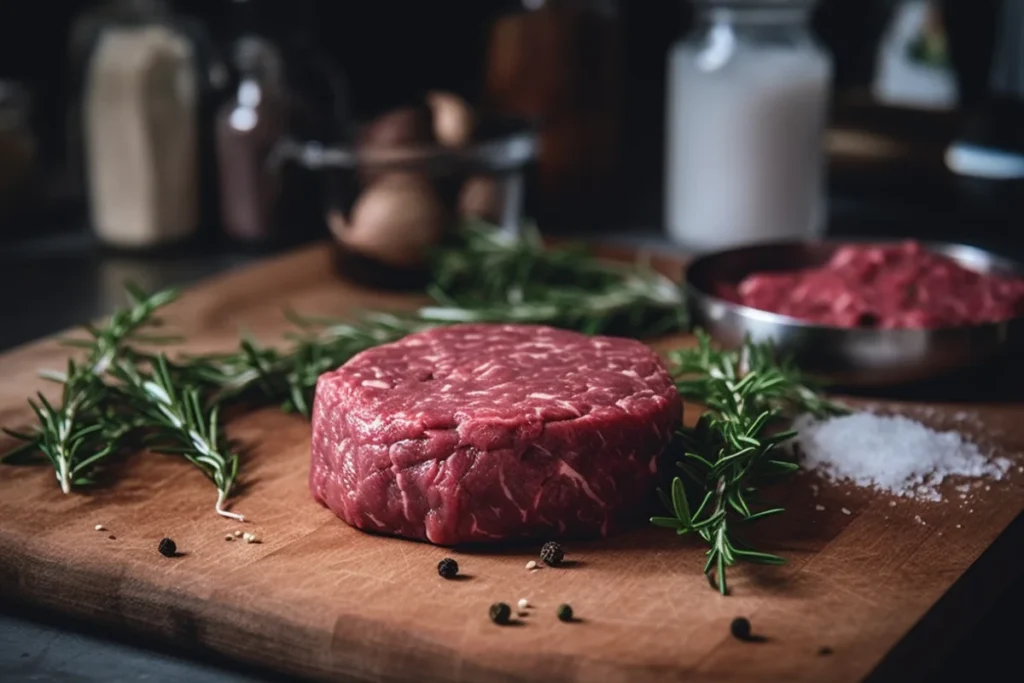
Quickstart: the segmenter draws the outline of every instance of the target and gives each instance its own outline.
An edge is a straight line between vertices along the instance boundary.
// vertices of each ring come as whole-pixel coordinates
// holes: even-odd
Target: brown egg
[[[494,223],[499,222],[502,208],[502,193],[498,182],[495,178],[488,176],[474,176],[467,179],[461,188],[458,200],[458,211],[460,216],[471,218],[480,218]]]
[[[347,248],[391,266],[402,268],[413,268],[423,264],[431,250],[442,238],[449,219],[448,212],[439,198],[435,189],[429,181],[418,175],[406,173],[391,173],[378,179],[358,199],[347,227],[341,229],[340,242]]]
[[[475,125],[475,119],[473,111],[469,104],[462,98],[454,93],[439,91],[435,91],[428,94],[426,100],[432,112],[433,118],[433,132],[438,142],[449,147],[459,147],[469,143],[473,136]]]

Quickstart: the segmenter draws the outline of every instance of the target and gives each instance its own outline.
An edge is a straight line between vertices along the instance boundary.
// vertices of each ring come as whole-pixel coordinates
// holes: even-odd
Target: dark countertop
[[[128,278],[149,289],[189,283],[252,261],[259,256],[226,249],[161,256],[112,254],[99,249],[87,232],[57,232],[48,236],[25,240],[0,248],[0,288],[23,295],[8,297],[12,303],[0,332],[0,351],[104,314],[122,302],[122,282]],[[46,681],[102,682],[117,681],[181,681],[233,683],[281,680],[268,674],[199,654],[185,653],[124,633],[112,631],[27,607],[4,605],[0,607],[0,680],[11,682]],[[966,205],[945,195],[927,203],[870,205],[859,201],[832,200],[830,235],[887,237],[907,236],[965,242],[994,249],[1024,261],[1024,244],[1014,234],[1024,223],[1016,214],[968,210],[986,203],[975,196]],[[996,604],[982,623],[948,657],[935,659],[940,673],[929,680],[979,679],[1006,680],[996,672],[1015,665],[1015,648],[1024,632],[1015,616],[1024,605],[1024,584],[1019,557],[1013,572],[1014,588],[1001,596],[986,596]],[[639,228],[596,235],[573,233],[591,239],[636,246],[671,248],[657,229]],[[956,618],[961,601],[982,599],[969,587],[949,595],[940,618]],[[915,629],[916,638],[925,637],[928,628]]]

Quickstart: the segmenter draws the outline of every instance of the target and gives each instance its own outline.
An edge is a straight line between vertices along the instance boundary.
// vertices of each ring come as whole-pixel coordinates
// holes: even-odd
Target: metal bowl
[[[844,328],[820,325],[730,302],[713,294],[719,284],[736,284],[752,272],[796,269],[824,264],[842,244],[863,243],[855,239],[841,242],[786,242],[743,247],[706,255],[693,261],[686,271],[686,281],[693,320],[725,347],[739,347],[747,336],[756,341],[772,341],[781,353],[790,355],[804,372],[827,384],[847,386],[878,386],[902,384],[931,378],[982,365],[1019,346],[1024,338],[1024,317],[1017,317],[1004,322],[933,329],[896,329]],[[922,242],[923,247],[951,258],[964,266],[981,272],[1024,275],[1024,266],[975,247],[950,243]],[[898,242],[870,241],[875,245],[894,244]]]

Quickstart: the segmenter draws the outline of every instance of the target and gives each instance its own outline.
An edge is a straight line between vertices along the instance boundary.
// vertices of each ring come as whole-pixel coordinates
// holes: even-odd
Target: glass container
[[[544,228],[566,225],[597,226],[613,217],[623,195],[616,188],[621,161],[620,134],[622,107],[621,41],[618,3],[611,0],[521,0],[514,9],[497,17],[490,29],[487,46],[483,99],[484,108],[497,115],[527,119],[536,122],[540,138],[536,174],[536,206],[527,207]]]
[[[696,20],[691,32],[669,50],[666,107],[665,225],[671,239],[696,252],[726,248],[746,243],[815,237],[824,231],[825,222],[825,170],[824,139],[832,72],[832,61],[807,28],[814,0],[696,0]]]

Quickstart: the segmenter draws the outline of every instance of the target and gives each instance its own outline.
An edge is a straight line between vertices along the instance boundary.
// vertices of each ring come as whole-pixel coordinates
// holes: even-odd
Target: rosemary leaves
[[[27,433],[4,429],[7,433],[23,441],[23,445],[4,457],[5,461],[33,451],[44,454],[54,468],[57,480],[63,492],[68,493],[73,487],[91,483],[92,468],[121,447],[133,426],[116,404],[116,391],[107,385],[103,378],[113,363],[121,357],[135,358],[131,344],[161,341],[158,337],[146,335],[143,330],[157,326],[161,323],[154,313],[177,297],[177,291],[168,290],[149,295],[128,284],[129,306],[115,312],[103,327],[84,326],[91,339],[64,340],[67,345],[86,349],[85,362],[68,361],[66,372],[47,371],[40,373],[44,378],[63,384],[60,404],[54,405],[40,393],[35,400],[28,400],[38,420],[35,430]]]
[[[519,235],[512,235],[480,221],[464,225],[454,240],[438,251],[433,264],[433,281],[427,291],[437,304],[418,310],[420,320],[440,323],[487,322],[544,324],[591,334],[611,333],[638,338],[647,338],[687,328],[687,318],[682,288],[644,264],[616,264],[596,258],[580,246],[546,247],[534,225],[525,225]]]
[[[669,493],[658,492],[670,515],[650,518],[654,525],[675,530],[679,534],[695,533],[709,545],[704,571],[711,585],[724,594],[728,593],[726,569],[741,560],[764,564],[782,564],[785,560],[779,556],[754,550],[734,535],[733,523],[749,523],[784,511],[780,507],[754,510],[750,497],[759,481],[796,471],[797,464],[776,455],[776,448],[796,433],[777,429],[779,421],[800,412],[821,415],[843,413],[844,408],[826,400],[809,387],[790,363],[776,360],[771,344],[747,342],[740,351],[715,350],[705,332],[697,330],[698,346],[668,354],[680,395],[707,408],[693,429],[683,428],[678,431],[678,448],[669,451],[670,466],[682,475],[672,478]]]
[[[199,387],[187,384],[177,386],[170,369],[170,363],[162,352],[153,360],[151,372],[147,373],[123,358],[112,366],[111,373],[119,382],[119,389],[126,394],[139,413],[139,426],[145,429],[145,444],[154,452],[180,455],[199,468],[216,486],[218,494],[215,506],[216,512],[222,516],[244,521],[244,516],[226,510],[224,506],[232,491],[238,472],[238,457],[225,444],[218,426],[219,405],[214,405],[208,409],[204,408]]]

